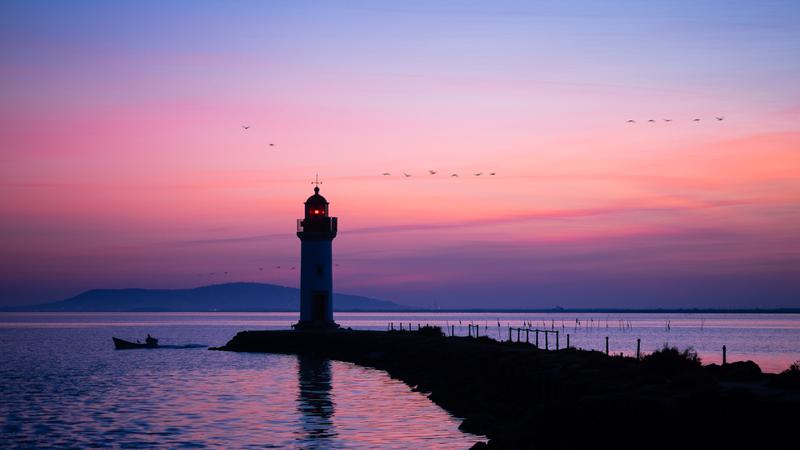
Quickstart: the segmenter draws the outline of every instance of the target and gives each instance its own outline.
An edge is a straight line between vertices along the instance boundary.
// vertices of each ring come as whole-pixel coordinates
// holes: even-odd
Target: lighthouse
[[[294,329],[334,329],[339,327],[333,320],[332,287],[332,242],[337,233],[337,217],[329,217],[329,203],[320,193],[318,180],[314,189],[314,194],[306,200],[304,218],[297,220],[297,235],[301,241],[301,282],[300,321],[294,325]]]

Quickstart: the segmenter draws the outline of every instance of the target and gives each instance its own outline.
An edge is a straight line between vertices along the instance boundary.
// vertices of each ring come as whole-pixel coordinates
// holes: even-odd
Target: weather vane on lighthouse
[[[317,174],[313,182],[314,188],[314,194],[306,200],[304,219],[297,219],[297,235],[301,241],[301,288],[300,319],[298,323],[294,325],[295,329],[310,330],[322,330],[339,328],[333,319],[332,291],[332,241],[337,235],[337,217],[329,217],[329,203],[319,192],[321,183]]]

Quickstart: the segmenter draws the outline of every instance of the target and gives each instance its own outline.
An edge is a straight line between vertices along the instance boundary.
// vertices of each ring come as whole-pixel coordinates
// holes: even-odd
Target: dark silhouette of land
[[[238,282],[183,289],[143,289],[137,288],[115,289],[93,289],[61,301],[33,305],[2,307],[0,311],[84,312],[206,312],[210,311],[229,312],[296,312],[299,307],[300,289],[265,283]],[[409,306],[363,296],[334,293],[334,310],[342,312],[375,312],[444,313],[581,313],[623,314],[628,313],[688,313],[705,314],[728,313],[775,313],[800,314],[800,308],[743,308],[731,309],[709,308],[564,308],[560,307],[546,308],[426,308]]]
[[[173,312],[206,311],[234,312],[241,311],[257,311],[296,312],[299,307],[299,289],[271,284],[257,283],[227,283],[188,289],[97,289],[84,292],[74,297],[61,301],[37,305],[5,308],[12,311],[119,312]],[[334,308],[338,311],[401,311],[409,308],[394,303],[360,296],[342,294],[333,294]]]
[[[488,448],[596,449],[691,448],[796,448],[796,430],[790,423],[800,409],[800,369],[780,374],[765,374],[752,362],[704,366],[690,353],[667,348],[639,360],[574,349],[546,351],[524,343],[498,342],[488,338],[444,337],[436,326],[417,331],[356,331],[310,332],[288,331],[243,331],[218,350],[283,353],[329,358],[384,370],[418,391],[429,394],[431,400],[463,420],[461,429],[488,436]]]

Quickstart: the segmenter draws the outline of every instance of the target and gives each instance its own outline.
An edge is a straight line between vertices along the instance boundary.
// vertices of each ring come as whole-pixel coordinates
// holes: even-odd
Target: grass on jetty
[[[800,360],[795,362],[786,370],[777,375],[773,380],[772,385],[777,387],[800,390]]]

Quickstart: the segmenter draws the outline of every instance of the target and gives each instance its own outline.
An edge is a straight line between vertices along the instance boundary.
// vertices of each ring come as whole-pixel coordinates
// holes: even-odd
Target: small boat
[[[136,342],[132,342],[121,339],[114,337],[112,337],[116,350],[125,349],[130,349],[153,348],[158,348],[158,341],[155,339],[149,340],[145,343]]]

